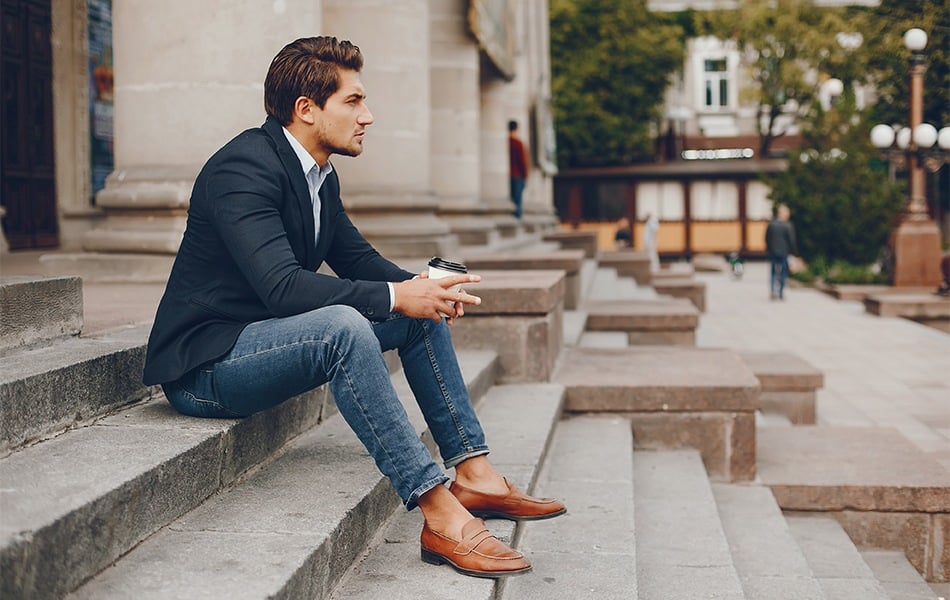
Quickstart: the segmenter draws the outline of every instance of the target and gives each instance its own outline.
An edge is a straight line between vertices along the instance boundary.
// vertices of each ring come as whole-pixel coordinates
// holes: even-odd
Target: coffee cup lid
[[[467,267],[462,263],[450,261],[437,256],[433,256],[428,263],[428,266],[449,271],[461,273],[467,273]]]

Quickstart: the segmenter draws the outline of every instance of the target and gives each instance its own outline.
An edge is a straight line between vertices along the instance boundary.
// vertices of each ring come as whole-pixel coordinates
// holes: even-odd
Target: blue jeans
[[[168,400],[181,413],[197,417],[234,418],[247,416],[277,405],[294,396],[328,382],[339,411],[372,456],[379,470],[388,477],[409,511],[416,506],[419,496],[448,480],[417,435],[393,387],[382,352],[397,348],[407,379],[448,469],[471,457],[488,453],[483,431],[475,413],[455,356],[449,329],[445,322],[408,318],[394,312],[385,322],[372,323],[350,306],[333,305],[290,317],[271,319],[247,325],[228,355],[189,372],[177,382],[163,385]]]
[[[784,257],[770,257],[770,293],[772,298],[783,298],[784,290],[789,273],[788,256]]]
[[[523,211],[523,193],[526,183],[524,178],[516,177],[510,177],[510,193],[511,199],[515,205],[514,216],[519,219],[522,217]]]

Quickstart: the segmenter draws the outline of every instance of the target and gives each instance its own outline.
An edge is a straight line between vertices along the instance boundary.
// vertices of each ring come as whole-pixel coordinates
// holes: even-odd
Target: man
[[[787,281],[789,270],[789,256],[797,254],[795,234],[792,224],[789,222],[790,210],[785,204],[779,204],[776,210],[776,216],[767,226],[765,237],[767,253],[770,261],[770,299],[784,299],[784,289]]]
[[[517,135],[518,123],[511,119],[508,124],[509,136],[510,187],[511,200],[515,204],[514,217],[521,219],[523,212],[523,193],[528,173],[528,159],[524,144]]]
[[[271,63],[264,85],[266,120],[262,127],[243,132],[212,156],[196,178],[188,214],[187,228],[150,335],[144,375],[145,384],[161,383],[170,403],[181,413],[199,417],[240,418],[266,409],[328,381],[339,410],[410,510],[419,505],[425,520],[421,538],[423,559],[436,564],[447,563],[468,576],[495,577],[530,570],[526,558],[489,534],[478,515],[520,520],[554,517],[566,510],[558,500],[528,498],[497,473],[487,458],[488,448],[459,369],[448,329],[453,319],[463,317],[465,304],[479,304],[480,298],[449,287],[479,280],[477,275],[456,275],[433,280],[406,271],[380,256],[355,228],[342,207],[339,183],[329,155],[359,156],[366,129],[373,121],[359,75],[363,59],[356,45],[329,37],[301,38],[283,48]],[[382,351],[397,348],[408,380],[448,468],[456,468],[452,487],[410,424],[391,383]],[[315,272],[325,260],[340,278]]]

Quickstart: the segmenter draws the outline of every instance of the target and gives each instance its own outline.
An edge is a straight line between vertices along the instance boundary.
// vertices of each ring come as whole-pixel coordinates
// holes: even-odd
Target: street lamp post
[[[904,34],[904,45],[912,52],[909,61],[910,94],[909,125],[897,130],[887,125],[876,125],[871,132],[871,143],[882,149],[887,159],[897,166],[906,165],[908,174],[908,206],[901,222],[892,234],[890,241],[893,258],[891,277],[893,286],[912,286],[927,287],[940,285],[942,279],[940,271],[940,234],[936,223],[930,217],[927,210],[924,168],[937,171],[947,160],[950,131],[946,127],[938,133],[934,126],[923,122],[923,82],[926,65],[923,50],[926,46],[928,36],[921,29],[913,28]],[[939,140],[940,149],[932,149]]]

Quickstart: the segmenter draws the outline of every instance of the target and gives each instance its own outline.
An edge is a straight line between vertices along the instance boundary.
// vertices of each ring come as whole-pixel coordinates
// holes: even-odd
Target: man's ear
[[[304,96],[299,96],[294,103],[294,118],[310,125],[314,124],[316,120],[316,116],[315,111],[319,110],[312,100]]]

